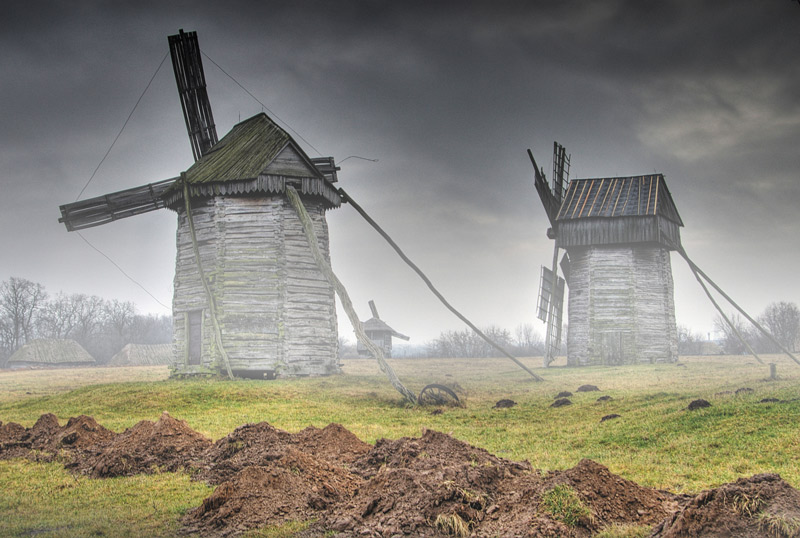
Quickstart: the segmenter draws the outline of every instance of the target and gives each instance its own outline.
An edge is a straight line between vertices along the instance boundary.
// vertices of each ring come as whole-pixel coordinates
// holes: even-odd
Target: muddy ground
[[[382,537],[507,536],[588,537],[609,526],[651,527],[653,537],[707,536],[712,537],[800,536],[800,493],[775,474],[755,475],[690,497],[644,487],[614,474],[598,463],[585,459],[569,470],[545,472],[531,468],[528,463],[502,459],[443,433],[427,430],[419,438],[381,439],[372,447],[338,424],[331,424],[322,429],[310,427],[294,434],[275,428],[267,423],[245,424],[215,443],[165,412],[156,422],[143,421],[121,433],[113,433],[88,416],[73,417],[62,427],[53,414],[42,415],[33,427],[26,428],[14,423],[0,423],[0,459],[25,457],[37,461],[62,461],[70,471],[98,478],[184,469],[196,479],[217,486],[211,495],[182,518],[183,533],[212,536],[233,536],[258,527],[293,521],[315,520],[301,536]],[[555,492],[568,493],[558,510],[549,502]]]

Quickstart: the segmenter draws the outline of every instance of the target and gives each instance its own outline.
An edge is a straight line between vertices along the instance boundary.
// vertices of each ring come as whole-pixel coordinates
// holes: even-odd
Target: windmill
[[[310,216],[324,256],[329,259],[328,229],[325,212],[342,204],[334,185],[337,169],[332,157],[310,159],[295,140],[263,113],[242,121],[218,141],[195,31],[168,37],[172,62],[195,163],[177,177],[61,206],[61,219],[69,231],[79,230],[167,207],[178,214],[177,247],[173,302],[173,342],[176,374],[226,373],[230,376],[320,375],[339,371],[334,290],[314,262],[299,219],[284,193],[293,186]]]
[[[627,364],[642,362],[673,362],[677,360],[677,342],[670,251],[681,249],[679,228],[683,225],[663,176],[659,174],[626,177],[575,179],[568,182],[569,159],[563,147],[554,142],[554,170],[551,188],[529,149],[528,153],[534,167],[535,185],[551,225],[547,232],[548,237],[556,241],[551,269],[543,267],[540,288],[539,317],[547,322],[545,366],[551,363],[559,346],[564,282],[568,290],[568,314],[567,361],[568,365]],[[558,276],[558,249],[567,251],[560,263],[564,278]]]
[[[370,299],[369,306],[373,317],[363,323],[363,329],[368,338],[376,345],[381,348],[386,358],[391,358],[392,354],[392,338],[398,338],[407,341],[411,338],[396,331],[383,321],[379,315],[374,301]],[[369,356],[370,352],[365,345],[359,341],[357,348],[358,355]]]

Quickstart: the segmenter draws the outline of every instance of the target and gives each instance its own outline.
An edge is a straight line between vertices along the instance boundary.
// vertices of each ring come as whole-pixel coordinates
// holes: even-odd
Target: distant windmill
[[[177,249],[173,304],[173,332],[177,374],[221,372],[249,377],[328,374],[338,371],[337,326],[333,288],[320,272],[307,244],[300,220],[284,194],[289,187],[295,187],[312,220],[324,257],[329,258],[328,230],[325,211],[339,206],[342,200],[333,185],[337,180],[333,157],[311,159],[292,138],[263,112],[236,125],[218,142],[195,31],[168,37],[172,60],[187,129],[196,163],[178,177],[61,206],[61,220],[71,232],[163,208],[170,208],[178,214]]]
[[[363,323],[363,329],[368,338],[376,345],[382,349],[385,357],[390,358],[392,355],[392,339],[397,338],[408,341],[409,337],[394,330],[380,318],[377,309],[373,300],[369,300],[369,306],[373,317]],[[359,355],[370,356],[370,351],[359,341],[357,348]]]
[[[535,172],[535,186],[551,225],[547,232],[548,237],[555,240],[552,268],[542,268],[538,316],[547,322],[545,366],[552,362],[560,345],[561,315],[565,281],[569,289],[567,349],[568,365],[627,364],[642,362],[673,362],[677,360],[677,340],[670,255],[670,251],[680,248],[680,229],[683,225],[663,176],[658,174],[640,176],[571,180],[564,189],[570,162],[563,147],[554,142],[554,180],[551,188],[528,149]],[[558,277],[558,249],[567,251],[560,263],[564,278]]]

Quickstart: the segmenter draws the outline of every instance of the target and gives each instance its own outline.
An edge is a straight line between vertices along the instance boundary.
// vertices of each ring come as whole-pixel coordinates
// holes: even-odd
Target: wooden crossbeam
[[[61,216],[58,221],[65,224],[68,231],[74,231],[101,225],[124,218],[164,208],[165,204],[163,196],[178,178],[173,178],[120,191],[60,206]]]

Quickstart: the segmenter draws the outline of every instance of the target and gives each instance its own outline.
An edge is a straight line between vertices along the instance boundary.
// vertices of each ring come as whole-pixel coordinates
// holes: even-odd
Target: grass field
[[[643,485],[679,492],[694,492],[760,472],[777,472],[795,487],[800,487],[800,400],[760,404],[762,398],[800,399],[800,366],[781,356],[763,357],[777,364],[778,379],[770,381],[768,368],[749,357],[682,357],[681,364],[585,368],[539,368],[539,358],[522,359],[546,380],[539,383],[505,359],[394,359],[392,365],[407,387],[417,392],[430,382],[455,386],[465,405],[433,416],[428,408],[406,406],[371,359],[345,360],[343,376],[273,381],[170,380],[165,367],[85,369],[45,371],[0,372],[0,420],[31,426],[42,413],[52,412],[62,421],[80,414],[91,415],[104,426],[119,432],[143,419],[156,420],[163,410],[188,422],[191,427],[216,440],[243,423],[264,421],[293,432],[310,425],[321,427],[336,421],[370,443],[381,437],[419,436],[423,428],[440,430],[505,458],[530,461],[537,469],[561,469],[574,466],[581,458],[590,458]],[[105,480],[95,480],[69,475],[59,465],[0,460],[0,536],[174,535],[178,517],[212,491],[180,473]],[[571,407],[550,408],[555,395],[564,389],[574,393]],[[706,398],[713,406],[691,412],[685,408],[695,398]],[[519,404],[509,409],[493,409],[493,403],[507,397]],[[602,392],[575,393],[582,383],[597,385]],[[622,417],[600,423],[600,418],[613,412]],[[746,387],[754,392],[719,394]],[[596,402],[600,395],[612,396],[612,401]],[[284,535],[275,530],[258,535]]]

